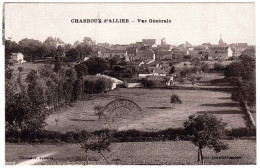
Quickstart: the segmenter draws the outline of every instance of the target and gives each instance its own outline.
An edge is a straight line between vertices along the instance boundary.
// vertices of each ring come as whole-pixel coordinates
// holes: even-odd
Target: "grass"
[[[132,100],[141,107],[143,117],[140,115],[135,115],[134,111],[128,111],[125,109],[119,109],[115,112],[122,115],[119,120],[112,122],[112,127],[119,130],[134,129],[146,131],[153,130],[153,131],[171,128],[183,127],[183,122],[188,119],[188,116],[198,113],[208,113],[216,115],[218,117],[223,119],[223,121],[228,123],[227,128],[231,128],[246,127],[244,118],[244,113],[240,111],[238,104],[230,100],[231,94],[226,92],[203,90],[179,90],[134,88],[130,89],[124,88],[103,94],[92,95],[88,101],[78,102],[72,107],[64,108],[53,114],[46,120],[47,124],[46,129],[64,132],[68,131],[83,130],[92,131],[105,128],[109,128],[105,118],[104,118],[99,121],[97,116],[95,116],[93,108],[96,105],[100,105],[104,106],[113,100],[121,98]],[[176,109],[170,101],[170,97],[173,93],[178,95],[182,101],[182,104],[176,104]],[[127,113],[133,116],[138,116],[135,118],[126,116]],[[55,119],[59,119],[56,127]]]
[[[114,143],[110,145],[111,152],[104,152],[104,154],[108,159],[111,164],[119,164],[123,165],[136,164],[151,164],[174,165],[184,165],[182,164],[190,165],[199,164],[197,161],[197,148],[191,143],[187,141],[167,141],[165,142],[138,142],[118,143]],[[52,159],[38,164],[54,164],[58,165],[63,164],[86,164],[84,151],[79,144],[46,145],[12,144],[6,144],[6,161],[9,162],[14,161],[18,163],[25,160],[18,159],[21,156],[38,156],[43,155],[48,152],[55,152]],[[252,140],[237,140],[233,141],[224,141],[229,144],[229,149],[216,153],[212,150],[207,148],[203,149],[203,153],[205,158],[205,164],[220,165],[233,165],[256,164],[256,142]],[[90,151],[88,157],[89,155],[90,164],[108,164],[97,152]],[[229,157],[240,157],[240,159],[233,159]],[[224,159],[219,159],[216,157],[228,157]]]

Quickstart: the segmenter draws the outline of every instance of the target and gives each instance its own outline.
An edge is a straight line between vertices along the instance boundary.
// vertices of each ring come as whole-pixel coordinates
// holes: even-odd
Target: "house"
[[[104,59],[106,58],[110,59],[117,56],[121,58],[124,58],[126,53],[126,51],[124,50],[118,50],[107,48],[100,50],[99,57]]]
[[[155,60],[155,52],[151,49],[145,49],[142,54],[142,60],[150,60],[148,59],[152,60]]]
[[[138,61],[127,62],[126,66],[129,70],[130,69],[137,71],[139,70],[141,65],[145,63],[144,62],[140,60]]]
[[[217,45],[212,45],[208,46],[209,48],[208,60],[225,59],[229,59],[227,58],[232,57],[232,52],[233,52],[229,46],[228,47],[227,43],[223,42],[221,35],[220,36],[219,44]]]
[[[22,63],[26,62],[24,59],[24,55],[23,54],[19,52],[20,53],[11,53],[11,59],[10,60],[15,63]]]
[[[187,57],[187,53],[186,50],[179,48],[174,48],[173,51],[173,57],[172,57],[174,61],[182,61],[183,60],[186,55]]]
[[[158,51],[156,54],[156,60],[172,60],[173,52],[171,51]]]
[[[247,43],[238,43],[234,44],[231,44],[230,47],[231,48],[233,53],[232,56],[238,57],[241,56],[242,52],[248,48],[248,47]]]
[[[154,74],[150,73],[147,69],[142,69],[138,71],[138,78],[141,78],[139,79],[144,78],[148,76],[152,76]]]
[[[245,55],[255,58],[255,47],[253,46],[249,47],[247,49],[243,51],[241,55]]]
[[[142,46],[147,47],[156,47],[156,39],[143,39],[142,42]]]
[[[130,61],[133,61],[136,56],[137,52],[137,48],[135,47],[127,47],[126,50],[126,56],[128,56]]]
[[[137,49],[138,50],[142,48],[143,47],[142,42],[137,42],[136,41],[135,46]]]
[[[202,60],[203,58],[203,51],[206,51],[207,47],[203,45],[197,45],[199,46],[195,46],[194,49],[192,57],[196,59]]]
[[[228,57],[228,50],[229,46],[213,45],[211,46],[209,46],[209,51],[208,60],[224,59],[227,59]]]
[[[162,67],[148,67],[148,70],[150,73],[151,74],[154,76],[166,76],[166,73]]]
[[[143,85],[140,80],[141,79],[130,78],[126,78],[128,79],[124,79],[124,83],[127,88],[138,88],[143,87]]]

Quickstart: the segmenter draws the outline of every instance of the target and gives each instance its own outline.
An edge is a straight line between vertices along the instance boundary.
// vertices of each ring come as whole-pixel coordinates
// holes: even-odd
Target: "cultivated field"
[[[111,164],[159,164],[168,165],[166,164],[179,165],[187,164],[190,165],[199,164],[197,161],[197,149],[194,145],[187,141],[168,141],[166,142],[140,142],[118,143],[114,143],[110,145],[111,152],[106,151],[103,153],[108,159]],[[44,159],[39,159],[37,164],[86,164],[85,153],[79,144],[46,145],[12,144],[6,144],[6,161],[11,162],[20,163],[26,161],[26,160],[18,158],[22,156],[25,157],[42,156],[48,154],[53,158],[48,160]],[[256,142],[252,140],[237,140],[233,141],[225,141],[229,146],[230,149],[216,153],[212,150],[207,148],[203,150],[205,160],[205,164],[219,165],[228,164],[256,164]],[[88,154],[90,164],[109,164],[96,152],[89,151]]]
[[[124,119],[124,123],[113,123],[117,130],[134,129],[149,131],[153,131],[171,128],[183,127],[183,122],[188,119],[188,116],[198,113],[200,114],[205,113],[213,114],[223,119],[223,121],[228,123],[227,129],[228,128],[246,127],[244,118],[244,113],[240,111],[238,103],[231,101],[230,96],[231,94],[227,92],[203,90],[181,90],[159,89],[153,89],[135,88],[131,89],[121,88],[118,90],[111,91],[105,94],[92,95],[88,101],[78,102],[72,107],[64,108],[48,117],[46,129],[59,131],[63,132],[79,130],[83,130],[92,131],[104,128],[109,128],[105,118],[99,121],[97,116],[95,116],[93,108],[96,105],[100,105],[104,106],[113,100],[121,98],[132,100],[140,106],[142,110],[143,117],[138,119]],[[176,109],[170,102],[170,97],[173,93],[178,95],[182,101],[182,104],[176,104]],[[55,119],[59,120],[56,127]]]

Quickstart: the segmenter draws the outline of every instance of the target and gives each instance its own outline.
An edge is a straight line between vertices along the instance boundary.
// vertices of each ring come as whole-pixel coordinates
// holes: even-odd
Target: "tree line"
[[[59,68],[50,64],[46,64],[38,68],[38,70],[32,70],[27,75],[25,79],[22,80],[21,73],[24,69],[21,67],[18,68],[19,74],[14,76],[13,70],[7,61],[5,70],[6,74],[5,82],[6,104],[5,108],[6,120],[6,128],[10,130],[17,129],[22,132],[39,132],[45,125],[45,120],[51,113],[53,111],[82,99],[88,94],[101,93],[111,89],[112,85],[112,80],[102,77],[94,77],[94,79],[88,79],[84,77],[89,74],[93,75],[99,73],[101,73],[107,68],[102,66],[107,64],[104,60],[95,57],[90,59],[82,64],[78,64],[74,67]],[[93,63],[97,68],[93,68]]]
[[[84,43],[80,43],[77,45],[66,44],[64,43],[60,40],[58,41],[52,37],[48,37],[44,42],[38,41],[40,40],[29,39],[27,38],[23,39],[17,43],[17,42],[9,40],[5,40],[5,53],[6,59],[10,59],[11,53],[15,53],[20,52],[24,55],[24,59],[28,62],[32,62],[36,60],[42,60],[48,58],[52,58],[54,59],[59,56],[64,56],[64,61],[68,62],[79,61],[77,60],[82,60],[93,53],[93,48]],[[57,46],[57,42],[62,42],[63,45]]]

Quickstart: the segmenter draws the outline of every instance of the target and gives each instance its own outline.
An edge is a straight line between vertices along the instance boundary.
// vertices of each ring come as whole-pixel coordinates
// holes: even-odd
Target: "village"
[[[74,60],[73,64],[78,64],[88,60],[90,57],[98,57],[108,62],[112,60],[115,62],[110,69],[115,70],[119,73],[123,74],[126,72],[131,72],[130,77],[115,79],[119,76],[115,75],[109,76],[111,73],[102,74],[114,82],[112,90],[116,88],[116,85],[123,85],[128,88],[139,87],[144,87],[144,84],[140,80],[144,78],[153,82],[153,87],[160,87],[173,86],[179,83],[176,80],[183,69],[192,67],[191,62],[198,61],[203,63],[207,66],[205,71],[213,71],[216,65],[223,66],[222,68],[231,63],[239,59],[240,55],[247,55],[255,59],[255,47],[246,43],[236,43],[228,44],[224,42],[221,35],[218,44],[203,43],[202,45],[192,45],[188,42],[178,45],[171,45],[166,43],[166,38],[162,38],[160,42],[156,42],[156,39],[143,39],[139,42],[133,43],[127,45],[103,43],[97,43],[89,37],[84,37],[83,42],[77,41],[73,44],[75,45],[66,44],[59,38],[48,37],[52,40],[48,41],[48,45],[56,48],[60,47],[72,49],[76,48],[78,46],[87,46],[92,50],[89,54],[81,58]],[[11,58],[14,63],[19,64],[27,62],[25,61],[23,53],[12,53]],[[45,62],[50,63],[55,61],[55,57],[46,57],[42,59],[28,60],[28,62],[38,63]],[[63,50],[61,57],[62,62],[66,67],[69,61],[66,58],[66,50]],[[195,73],[200,74],[203,72],[200,65],[198,70],[195,70]],[[194,85],[199,86],[199,82],[190,81],[194,87]],[[201,78],[201,75],[196,75],[196,78]]]

